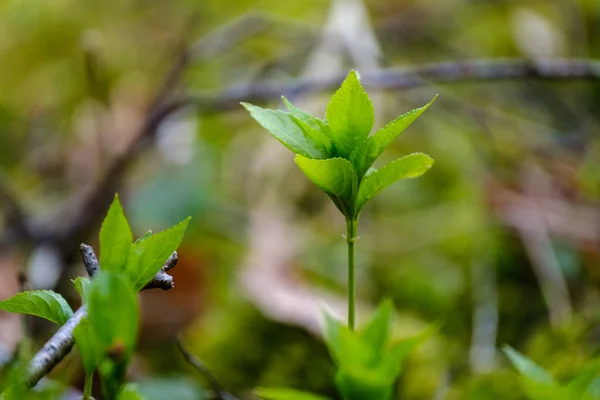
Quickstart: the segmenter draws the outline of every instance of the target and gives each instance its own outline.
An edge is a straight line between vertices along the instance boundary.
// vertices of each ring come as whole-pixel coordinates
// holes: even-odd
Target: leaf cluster
[[[405,113],[371,135],[374,119],[373,106],[355,71],[351,71],[341,86],[332,97],[327,107],[325,119],[315,117],[295,106],[285,98],[282,99],[289,111],[267,109],[246,103],[242,103],[254,119],[288,148],[296,154],[295,161],[298,166],[308,178],[329,196],[339,210],[350,220],[356,220],[365,204],[389,185],[401,179],[418,177],[427,171],[433,164],[433,159],[426,154],[416,153],[405,156],[391,162],[380,169],[376,169],[371,166],[391,142],[397,137],[430,106],[435,99],[423,107]]]
[[[115,399],[119,397],[134,398],[131,387],[123,391],[125,373],[135,347],[139,323],[139,304],[137,294],[156,274],[179,245],[189,222],[189,218],[174,226],[157,234],[147,233],[134,242],[130,227],[123,210],[118,195],[114,200],[102,225],[100,232],[100,270],[91,278],[79,277],[73,281],[75,287],[87,309],[87,317],[83,318],[74,330],[75,341],[80,352],[87,379],[91,381],[94,371],[98,370],[102,379],[103,393],[107,399]],[[47,290],[35,290],[22,292],[6,300],[0,302],[0,309],[8,311],[42,317],[60,325],[64,324],[73,314],[72,309],[60,294]]]
[[[567,382],[559,382],[554,379],[551,374],[522,353],[509,346],[505,346],[503,350],[505,354],[510,360],[519,373],[521,378],[522,386],[529,399],[534,400],[600,400],[600,380],[597,375],[600,373],[600,360],[592,360],[577,374]]]
[[[388,400],[392,398],[394,385],[410,352],[427,339],[431,334],[435,332],[435,328],[428,329],[416,336],[398,341],[391,341],[391,329],[393,309],[391,302],[384,301],[367,324],[357,331],[353,331],[344,323],[328,315],[325,318],[325,341],[336,365],[335,383],[340,393],[345,400]],[[287,388],[262,388],[257,391],[258,395],[267,400],[328,400],[324,397]]]

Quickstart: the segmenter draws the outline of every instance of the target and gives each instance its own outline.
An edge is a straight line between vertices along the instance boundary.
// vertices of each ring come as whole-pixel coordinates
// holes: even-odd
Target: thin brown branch
[[[203,362],[192,354],[178,337],[177,342],[178,348],[188,363],[190,363],[206,380],[210,386],[213,393],[213,398],[217,400],[238,400],[238,399],[226,391],[218,381],[217,379]]]
[[[59,248],[63,251],[70,251],[74,241],[86,236],[102,216],[102,212],[107,208],[120,185],[125,172],[140,151],[152,143],[152,139],[159,126],[172,114],[180,109],[180,103],[172,100],[186,69],[193,60],[205,58],[232,46],[264,29],[267,20],[258,14],[250,14],[222,27],[204,37],[191,46],[182,45],[174,58],[174,62],[163,78],[154,97],[151,101],[142,125],[127,149],[110,163],[103,177],[91,187],[79,195],[82,199],[76,208],[70,215],[70,219],[58,228],[53,227],[51,232],[47,232],[44,236],[57,243]],[[187,36],[187,28],[182,36]]]
[[[29,373],[25,380],[25,384],[30,387],[35,386],[40,379],[51,371],[61,360],[65,358],[72,348],[74,344],[74,338],[73,334],[74,330],[79,323],[87,314],[86,306],[81,306],[66,322],[44,345],[36,354],[31,361],[28,368]]]
[[[70,351],[74,344],[74,330],[81,320],[86,317],[87,311],[85,305],[77,310],[69,319],[44,345],[33,358],[30,363],[28,369],[29,373],[24,382],[30,387],[35,386],[40,379],[51,371]],[[165,272],[176,266],[178,258],[175,251],[165,263],[161,269],[153,278],[142,290],[157,288],[168,290],[174,287],[173,278]],[[86,269],[91,277],[99,270],[98,260],[92,248],[85,244],[81,244],[80,249],[82,260]]]
[[[166,273],[176,265],[178,260],[177,252],[174,252],[167,260],[161,269],[142,290],[154,289],[157,288],[167,290],[174,288],[173,277]],[[100,270],[99,262],[92,247],[86,244],[82,243],[79,247],[82,260],[88,274],[91,277]]]
[[[125,172],[137,153],[150,143],[145,139],[150,139],[158,127],[175,109],[157,106],[157,108],[149,110],[144,122],[128,149],[114,159],[102,179],[98,181],[95,185],[87,190],[79,204],[71,214],[71,218],[56,231],[45,235],[58,244],[63,251],[71,247],[78,238],[87,236],[101,217],[105,209],[107,209],[115,193],[120,185]]]
[[[533,59],[511,58],[497,58],[431,63],[405,67],[396,67],[377,70],[361,74],[361,81],[366,88],[374,90],[401,90],[421,87],[433,84],[484,81],[538,79],[557,81],[564,80],[600,80],[600,60],[588,59],[546,58]],[[252,102],[263,102],[281,99],[281,95],[291,96],[306,95],[336,88],[344,78],[343,74],[329,79],[302,79],[284,83],[262,83],[234,85],[218,94],[202,93],[176,99],[169,107],[178,108],[193,105],[203,113],[220,112],[238,108],[241,101]]]
[[[100,267],[99,266],[99,262],[95,253],[92,247],[82,242],[79,247],[80,252],[83,264],[89,276],[92,277],[95,273],[99,271]]]
[[[192,45],[189,52],[191,57],[195,60],[207,60],[226,52],[245,40],[265,30],[269,25],[272,22],[268,16],[261,13],[251,12],[219,27],[201,38]]]
[[[174,252],[165,263],[161,269],[152,279],[142,290],[154,289],[157,288],[167,290],[174,288],[174,284],[172,276],[166,273],[168,271],[174,267],[177,264],[178,258],[177,252]]]
[[[184,49],[176,59],[153,100],[142,125],[128,149],[111,163],[102,179],[86,192],[68,221],[56,232],[53,226],[49,232],[43,232],[35,236],[40,240],[54,241],[63,252],[73,247],[73,242],[89,233],[107,207],[120,184],[125,171],[140,150],[147,146],[160,124],[169,116],[184,107],[194,107],[203,113],[220,112],[239,108],[239,101],[264,102],[279,99],[282,94],[289,97],[314,93],[335,88],[344,79],[342,75],[328,79],[302,79],[284,83],[262,83],[234,85],[217,94],[202,93],[172,97],[186,67],[193,58],[189,49]],[[382,69],[362,74],[362,81],[365,86],[374,90],[396,90],[416,88],[431,84],[516,79],[573,80],[600,80],[600,61],[591,59],[543,59],[499,58],[431,63],[413,66]],[[223,31],[237,42],[243,39],[239,27],[254,26],[247,34],[254,34],[264,26],[264,19],[253,16],[238,22]],[[193,47],[200,55],[215,46],[210,40],[201,40]]]

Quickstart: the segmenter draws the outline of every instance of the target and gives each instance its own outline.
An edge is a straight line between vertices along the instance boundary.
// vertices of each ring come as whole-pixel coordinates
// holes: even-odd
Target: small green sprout
[[[378,170],[371,166],[390,143],[397,137],[431,105],[435,98],[428,104],[400,116],[370,136],[374,120],[374,111],[371,101],[360,83],[356,72],[352,70],[327,105],[326,120],[315,117],[299,109],[283,98],[289,112],[267,109],[246,103],[242,103],[254,119],[265,128],[283,144],[296,154],[295,162],[307,177],[329,196],[335,205],[346,218],[347,228],[348,257],[349,325],[353,329],[355,318],[354,250],[358,219],[364,205],[389,185],[401,179],[415,178],[425,173],[435,163],[432,158],[422,153],[413,153],[393,161]]]

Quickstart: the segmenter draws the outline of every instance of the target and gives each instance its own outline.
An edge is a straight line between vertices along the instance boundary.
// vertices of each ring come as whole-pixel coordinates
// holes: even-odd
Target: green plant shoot
[[[371,167],[375,161],[392,141],[430,106],[435,99],[426,105],[402,115],[370,136],[374,120],[373,106],[356,73],[352,70],[328,103],[325,119],[317,118],[299,109],[283,98],[289,112],[267,109],[246,103],[242,103],[254,119],[271,133],[284,145],[296,154],[295,162],[307,177],[320,189],[327,194],[346,219],[346,238],[348,250],[348,326],[353,330],[355,323],[355,294],[354,257],[359,215],[365,204],[388,186],[401,179],[415,178],[425,173],[433,164],[433,159],[426,154],[416,153],[402,157],[378,169]]]
[[[124,387],[125,374],[135,347],[139,325],[139,305],[137,293],[152,279],[179,245],[185,232],[189,218],[166,230],[155,234],[149,231],[134,242],[130,227],[116,195],[100,230],[100,271],[94,274],[93,279],[79,277],[72,281],[87,310],[87,316],[81,320],[74,330],[74,338],[81,356],[86,376],[83,399],[87,400],[91,398],[93,372],[97,370],[100,374],[103,394],[106,399],[140,399],[133,386]],[[61,294],[46,290],[24,291],[10,298],[0,302],[0,309],[13,312],[41,317],[61,325],[65,324],[74,313]],[[21,398],[26,386],[18,381],[3,393],[4,398]]]

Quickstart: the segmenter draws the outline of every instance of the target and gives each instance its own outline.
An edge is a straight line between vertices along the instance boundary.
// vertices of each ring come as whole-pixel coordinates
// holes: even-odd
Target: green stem
[[[355,324],[355,274],[354,251],[354,247],[356,240],[356,232],[357,220],[353,219],[346,219],[347,231],[346,237],[348,252],[348,325],[350,330],[354,330]]]
[[[90,400],[91,398],[92,391],[93,373],[89,374],[86,374],[85,381],[84,385],[83,400]]]

